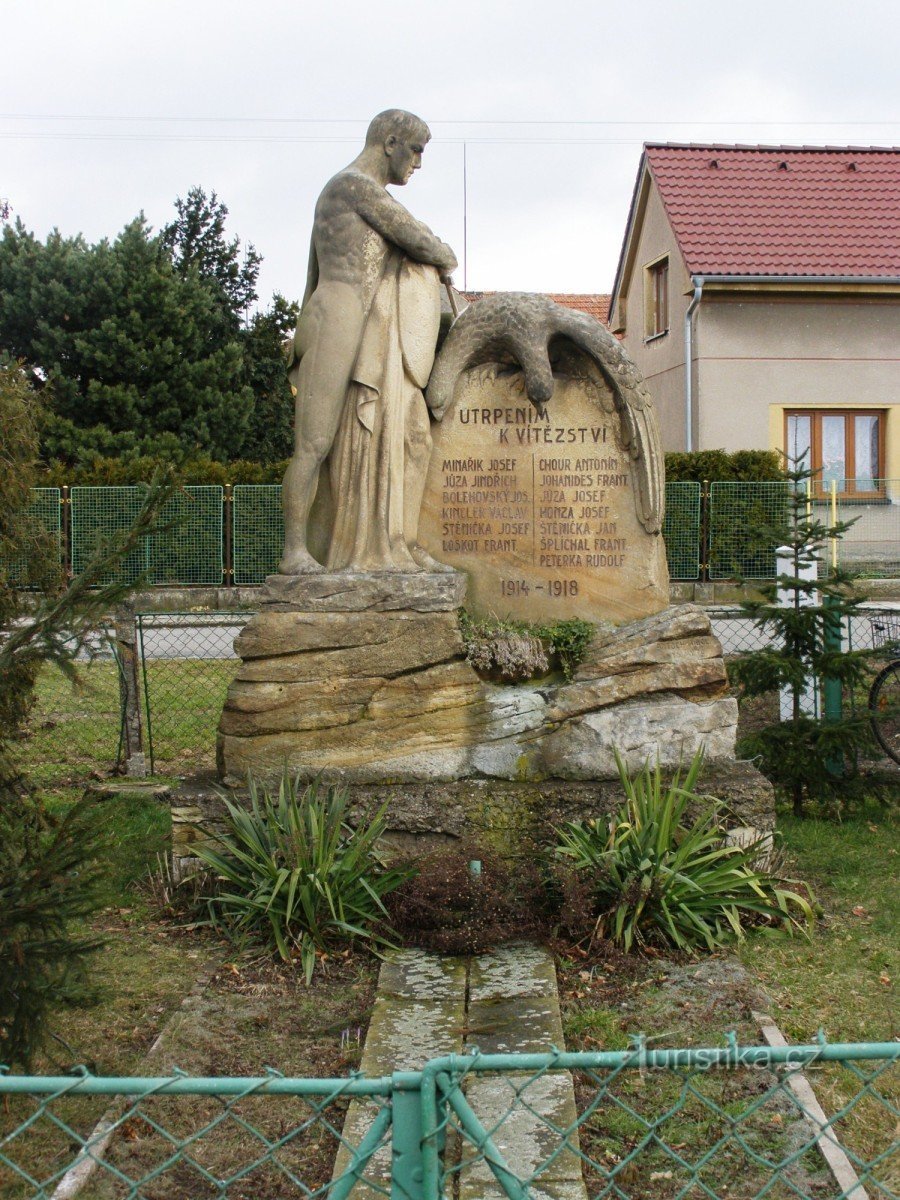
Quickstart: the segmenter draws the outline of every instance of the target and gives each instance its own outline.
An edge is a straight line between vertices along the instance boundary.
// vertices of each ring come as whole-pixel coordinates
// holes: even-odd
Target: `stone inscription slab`
[[[420,525],[420,541],[436,558],[469,574],[468,607],[480,614],[544,620],[578,617],[620,623],[657,612],[668,604],[668,577],[662,536],[646,533],[635,513],[631,458],[621,449],[619,420],[609,390],[599,378],[558,379],[544,418],[525,397],[516,378],[497,377],[493,370],[482,370],[465,377],[442,423],[432,427],[435,439]]]

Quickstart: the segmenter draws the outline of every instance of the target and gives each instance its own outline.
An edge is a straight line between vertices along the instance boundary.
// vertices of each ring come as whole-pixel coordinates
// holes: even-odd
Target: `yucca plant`
[[[577,871],[591,873],[597,918],[593,937],[608,937],[627,951],[638,944],[655,943],[685,950],[721,948],[731,938],[742,939],[745,923],[767,919],[793,931],[812,921],[813,912],[808,900],[767,871],[754,865],[763,849],[759,843],[741,847],[725,843],[724,806],[716,798],[699,796],[694,790],[702,765],[702,753],[696,754],[684,776],[680,770],[670,782],[665,780],[658,762],[654,768],[648,762],[633,780],[617,753],[616,760],[627,801],[610,821],[571,822],[558,831],[557,854],[572,860]]]
[[[359,937],[383,945],[390,944],[383,897],[410,877],[410,867],[388,867],[375,846],[384,829],[383,807],[367,824],[352,828],[347,821],[347,790],[314,782],[307,786],[284,772],[276,795],[250,778],[248,809],[226,798],[227,822],[217,848],[198,847],[200,859],[219,877],[220,888],[208,901],[214,921],[235,937],[272,943],[284,962],[299,957],[307,984],[313,977],[317,953]]]

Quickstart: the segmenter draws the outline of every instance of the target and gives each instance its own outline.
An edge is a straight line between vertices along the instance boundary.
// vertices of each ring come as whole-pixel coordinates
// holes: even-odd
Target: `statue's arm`
[[[357,213],[383,237],[398,246],[416,261],[433,265],[444,274],[450,274],[457,266],[457,259],[451,248],[434,235],[426,225],[413,217],[406,208],[392,197],[381,187],[373,183],[371,187],[359,187],[354,198]]]

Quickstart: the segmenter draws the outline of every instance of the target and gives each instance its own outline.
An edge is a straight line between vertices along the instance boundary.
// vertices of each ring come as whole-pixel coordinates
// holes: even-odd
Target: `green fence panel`
[[[15,586],[28,587],[33,574],[26,563],[29,557],[39,546],[59,563],[62,551],[61,532],[61,491],[57,488],[33,488],[24,523],[24,545],[21,551],[6,560],[0,559],[0,563],[5,569],[8,580]]]
[[[666,509],[663,531],[670,579],[687,581],[698,579],[700,569],[700,540],[701,484],[694,482],[674,482],[666,484]]]
[[[160,513],[161,532],[144,539],[107,578],[132,583],[143,573],[149,583],[159,585],[221,584],[223,571],[222,521],[223,491],[222,486],[185,486],[172,496]],[[75,576],[82,572],[102,540],[127,530],[137,517],[146,495],[144,486],[116,487],[73,487],[71,491],[72,527],[72,571]]]
[[[139,486],[102,487],[98,486],[76,486],[71,489],[71,567],[73,575],[81,574],[103,541],[130,528],[137,517],[146,496],[146,488]],[[133,582],[150,568],[150,554],[148,542],[145,538],[143,543],[130,552],[121,562],[115,571],[108,573],[101,582]]]
[[[837,551],[839,566],[867,578],[900,578],[900,479],[883,479],[878,480],[851,480],[849,489],[846,482],[838,482],[838,490],[847,493],[837,499],[837,520],[853,523],[838,542]],[[816,514],[828,524],[831,520],[831,501],[826,499],[822,510],[822,501],[816,501]],[[824,565],[827,574],[831,564],[831,552],[827,547]]]
[[[220,585],[223,577],[223,487],[215,485],[197,486],[189,485],[179,490],[164,506],[160,518],[162,524],[172,526],[149,539],[150,581],[157,585]]]
[[[711,579],[727,579],[737,576],[749,579],[775,578],[777,540],[760,532],[760,526],[784,524],[788,516],[791,484],[785,482],[713,482],[710,486],[709,527],[709,575]]]
[[[233,492],[233,556],[234,584],[239,585],[254,585],[263,583],[267,575],[275,573],[284,546],[284,523],[280,485],[235,485]]]

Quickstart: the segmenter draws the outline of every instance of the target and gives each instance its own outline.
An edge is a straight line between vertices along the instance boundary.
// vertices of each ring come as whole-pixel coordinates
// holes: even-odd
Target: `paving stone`
[[[465,959],[455,959],[419,950],[399,950],[390,953],[381,966],[377,995],[370,1022],[360,1067],[362,1073],[369,1078],[389,1075],[396,1071],[420,1069],[429,1059],[462,1051],[465,1016],[467,963]],[[391,1146],[389,1140],[371,1159],[364,1176],[383,1190],[359,1182],[351,1191],[352,1200],[365,1200],[390,1191]],[[348,1146],[359,1146],[378,1110],[371,1101],[352,1100],[345,1119],[343,1137]],[[343,1146],[336,1157],[333,1179],[339,1177],[349,1166],[351,1152]]]
[[[534,1053],[564,1047],[554,964],[548,952],[531,944],[507,946],[468,961],[409,949],[391,953],[381,967],[378,991],[360,1068],[367,1077],[378,1077],[402,1070],[419,1070],[428,1060],[464,1050],[477,1046],[484,1053]],[[538,1173],[528,1192],[534,1200],[586,1200],[575,1131],[561,1151],[559,1132],[575,1125],[576,1111],[571,1075],[564,1071],[549,1071],[534,1077],[525,1073],[469,1073],[464,1082],[465,1097],[511,1170],[523,1181]],[[445,1153],[448,1164],[463,1161],[459,1173],[459,1200],[500,1200],[505,1194],[482,1158],[476,1161],[472,1144],[451,1132]],[[368,1200],[390,1186],[391,1146],[385,1144],[371,1160],[362,1181],[352,1191],[353,1200]],[[358,1145],[370,1126],[378,1107],[369,1101],[354,1100],[349,1108],[343,1134],[347,1145]],[[351,1158],[348,1148],[339,1150],[334,1177],[345,1171]]]
[[[455,999],[465,993],[467,964],[465,958],[455,958],[414,949],[401,949],[392,953],[382,964],[379,975],[378,996],[389,996],[411,1000],[438,999],[442,1000]]]
[[[563,1045],[563,1033],[558,1004],[556,997],[515,996],[507,999],[492,998],[484,1001],[470,1001],[466,1022],[468,1044],[470,1048],[474,1045],[484,1054],[503,1053],[543,1053],[554,1047],[561,1049]]]
[[[569,1072],[551,1072],[534,1078],[524,1074],[484,1075],[472,1076],[467,1080],[466,1099],[486,1130],[492,1131],[492,1140],[503,1159],[519,1179],[526,1180],[546,1163],[547,1167],[538,1174],[543,1183],[566,1185],[563,1195],[585,1197],[575,1133],[570,1137],[570,1146],[553,1158],[560,1144],[559,1130],[574,1125],[576,1113],[572,1081]],[[489,1166],[482,1159],[462,1168],[460,1175],[460,1197],[503,1195]],[[463,1158],[472,1151],[467,1142],[463,1148]]]
[[[546,951],[539,947],[529,944],[513,944],[497,948],[492,952],[475,957],[471,963],[469,989],[471,1002],[518,996],[534,996],[557,997],[557,987],[555,969],[552,959]]]

